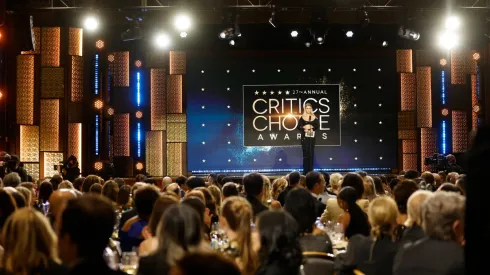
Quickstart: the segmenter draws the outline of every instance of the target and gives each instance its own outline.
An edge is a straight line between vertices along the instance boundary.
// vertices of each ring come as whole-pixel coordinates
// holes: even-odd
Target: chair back
[[[334,265],[333,256],[334,255],[320,252],[303,252],[303,254],[305,261],[301,268],[302,272],[300,273],[303,275],[334,275]]]

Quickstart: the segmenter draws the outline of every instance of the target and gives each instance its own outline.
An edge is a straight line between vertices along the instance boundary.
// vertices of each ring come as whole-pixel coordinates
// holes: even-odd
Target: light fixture
[[[111,62],[113,62],[115,59],[114,55],[112,54],[111,53],[108,57],[108,61]]]
[[[357,125],[357,121],[354,121],[354,125]]]
[[[381,68],[378,68],[378,72],[381,72]]]
[[[332,156],[331,158],[330,156],[329,160],[333,160]]]
[[[381,90],[382,88],[382,86],[378,86],[378,89]]]
[[[232,38],[232,40],[230,40],[229,45],[231,46],[235,46],[235,42]]]
[[[356,160],[358,160],[358,157],[353,158]]]
[[[231,88],[227,87],[227,91],[230,91],[230,89]]]
[[[94,31],[98,29],[99,25],[99,19],[96,17],[92,15],[91,16],[87,16],[84,21],[84,29],[88,30],[89,31]]]
[[[378,158],[381,160],[383,160],[383,157],[381,156]]]
[[[137,111],[135,114],[136,118],[140,119],[144,116],[143,115],[142,111]]]
[[[201,161],[204,163],[207,161],[204,159]]]
[[[94,107],[99,110],[103,108],[103,101],[99,99],[98,99],[94,101]]]
[[[231,141],[226,142],[229,144],[231,144]]]
[[[228,159],[228,162],[231,162],[231,159]]]
[[[441,111],[441,113],[443,116],[447,116],[449,114],[449,110],[447,108],[443,108]]]
[[[354,33],[354,32],[350,30],[346,32],[346,37],[351,38],[353,37]]]
[[[201,70],[201,73],[204,74],[206,72],[203,70]]]
[[[170,38],[167,34],[163,33],[156,34],[154,42],[157,47],[162,49],[167,48],[170,44]]]
[[[477,104],[472,107],[473,112],[478,114],[479,112],[480,114],[481,108],[479,104]]]
[[[102,170],[103,166],[103,163],[100,161],[98,161],[94,163],[94,168],[97,172],[98,171]]]
[[[379,103],[378,106],[381,107],[382,107],[382,103]]]
[[[203,122],[202,127],[205,127],[205,124]]]
[[[356,72],[356,68],[353,68],[353,72]]]
[[[438,39],[439,46],[448,50],[450,50],[458,46],[460,38],[458,34],[452,31],[447,30],[439,34]]]
[[[109,107],[107,110],[107,114],[110,116],[114,115],[115,111],[112,107]]]
[[[139,68],[142,66],[142,61],[140,60],[136,60],[135,62],[135,66]]]
[[[443,59],[440,59],[440,65],[442,66],[446,66],[447,64],[447,60],[445,58],[441,58]]]
[[[255,73],[255,69],[252,69],[252,73]]]
[[[205,91],[205,88],[201,88],[201,91]]]
[[[298,33],[299,35],[298,31],[294,30],[291,32],[291,37],[295,38],[298,37]]]
[[[452,15],[453,16],[448,16],[445,21],[445,28],[448,30],[457,30],[459,29],[461,25],[461,21],[459,18],[459,17]]]
[[[182,38],[186,38],[188,34],[186,33],[188,32],[180,32],[180,37]]]
[[[401,26],[398,31],[398,35],[403,38],[416,41],[420,39],[420,33],[415,31],[411,29],[406,28],[402,26]]]
[[[382,47],[387,47],[388,46],[388,42],[387,41],[383,41],[382,43]]]
[[[380,126],[382,123],[382,121],[379,121]]]
[[[184,31],[188,30],[191,26],[191,18],[186,14],[179,14],[175,16],[174,21],[174,27],[179,31]]]
[[[383,139],[379,139],[379,142],[382,143],[383,141]]]
[[[202,109],[205,109],[205,105],[202,105]]]
[[[480,58],[480,54],[477,52],[475,52],[472,56],[473,59],[475,60],[479,60]]]
[[[325,40],[324,36],[317,36],[315,40],[316,40],[317,44],[320,45],[324,44]]]
[[[136,170],[140,171],[143,170],[144,166],[142,162],[137,162],[135,166]]]
[[[303,72],[306,72],[306,69],[303,69]]]
[[[96,42],[96,46],[98,49],[102,49],[104,46],[104,41],[102,40],[97,40]]]
[[[276,71],[280,73],[282,71],[279,69]]]
[[[202,141],[202,144],[205,145],[207,143],[204,141]]]

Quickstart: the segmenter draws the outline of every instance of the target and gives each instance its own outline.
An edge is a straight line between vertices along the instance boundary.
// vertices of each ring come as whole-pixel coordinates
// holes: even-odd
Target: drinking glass
[[[342,241],[344,236],[344,232],[343,227],[340,223],[336,223],[333,228],[333,239],[335,240],[331,240],[335,243]]]
[[[120,267],[121,271],[122,271],[130,275],[132,275],[136,274],[138,267],[139,258],[136,252],[123,252],[122,254]]]

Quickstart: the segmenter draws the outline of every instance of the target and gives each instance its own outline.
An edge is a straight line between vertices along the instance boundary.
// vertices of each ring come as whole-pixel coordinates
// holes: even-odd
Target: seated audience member
[[[237,264],[244,274],[254,274],[257,268],[258,262],[255,251],[253,251],[251,221],[253,216],[251,204],[245,199],[237,196],[226,199],[223,203],[220,219],[220,225],[224,230],[228,238],[229,244],[227,249],[225,250],[227,255],[234,259]]]
[[[448,174],[446,178],[446,182],[448,182],[454,185],[456,184],[457,179],[459,175],[459,174],[455,172],[452,172],[448,173]]]
[[[393,199],[384,196],[374,199],[371,204],[368,211],[369,221],[371,225],[371,232],[370,236],[356,235],[350,238],[346,253],[339,254],[335,260],[335,269],[341,274],[352,274],[353,269],[356,269],[367,275],[392,274],[393,261],[397,250],[397,245],[393,240],[393,231],[397,224],[396,220],[398,212],[396,204]]]
[[[40,185],[39,189],[38,198],[38,204],[35,208],[41,211],[46,215],[49,213],[49,199],[52,193],[53,193],[53,189],[51,183],[48,181],[43,181]],[[48,203],[47,207],[46,203]]]
[[[342,174],[338,173],[334,173],[330,175],[329,186],[330,191],[336,195],[339,193],[341,188],[340,188],[343,178]]]
[[[272,190],[271,184],[269,178],[263,175],[261,175],[263,179],[263,195],[261,200],[262,204],[263,204],[269,208],[272,202],[271,190]]]
[[[422,227],[422,207],[426,200],[431,196],[432,196],[432,192],[424,190],[418,190],[411,195],[408,200],[407,205],[407,213],[408,217],[405,223],[406,229],[403,234],[402,238],[400,239],[400,243],[403,244],[409,242],[414,242],[419,240],[425,237]]]
[[[100,195],[102,194],[102,185],[98,183],[95,183],[90,187],[89,192],[93,194]]]
[[[202,178],[194,176],[190,176],[186,181],[186,185],[188,189],[186,192],[194,189],[200,187],[206,187],[205,181]]]
[[[330,176],[328,173],[324,172],[319,172],[322,174],[325,181],[325,190],[321,193],[319,195],[319,201],[321,198],[321,202],[326,205],[327,201],[332,198],[336,198],[337,193],[333,193],[331,190],[330,185]]]
[[[70,267],[69,274],[76,275],[99,274],[114,275],[119,274],[123,275],[124,273],[110,269],[103,258],[103,253],[109,242],[109,238],[112,236],[115,218],[115,213],[113,207],[109,201],[101,196],[86,195],[75,199],[69,200],[61,216],[61,222],[59,223],[58,250],[59,255],[64,265]]]
[[[112,180],[110,180],[106,182],[102,188],[102,195],[106,197],[111,201],[112,201],[114,205],[117,205],[117,198],[119,190],[118,184],[114,181]]]
[[[40,212],[33,209],[24,208],[16,211],[10,216],[6,222],[2,231],[1,243],[4,249],[4,254],[0,261],[1,265],[0,274],[35,274],[58,275],[68,274],[68,270],[60,264],[57,248],[57,238],[53,230],[48,221]]]
[[[117,209],[120,211],[125,211],[129,209],[130,207],[130,199],[131,187],[128,185],[125,185],[121,186],[118,193],[117,194]]]
[[[95,175],[88,175],[83,182],[82,189],[81,191],[84,193],[86,193],[90,192],[90,189],[92,185],[97,183],[100,184],[101,182],[99,177]]]
[[[66,180],[64,180],[58,185],[58,189],[74,189],[73,185],[70,181]]]
[[[216,173],[212,173],[208,175],[206,180],[207,186],[215,185],[219,187],[220,187],[218,179],[218,175]]]
[[[223,200],[233,196],[238,196],[239,194],[238,188],[236,183],[232,182],[228,182],[224,184],[222,189],[223,195]]]
[[[240,275],[242,274],[235,264],[222,256],[216,253],[192,253],[187,255],[176,263],[169,274],[178,275],[197,275],[195,274],[204,275]]]
[[[410,275],[415,274],[419,275],[448,274],[464,274],[464,250],[462,246],[464,238],[465,199],[463,196],[449,192],[436,192],[425,201],[422,207],[422,226],[427,237],[415,242],[406,244],[398,251],[394,261],[393,272],[394,275]]]
[[[370,227],[368,222],[368,218],[366,214],[359,206],[356,202],[358,197],[357,191],[352,187],[343,187],[339,193],[337,198],[337,202],[340,208],[344,210],[344,214],[340,216],[338,221],[343,226],[344,232],[345,237],[349,239],[356,234],[360,234],[365,236],[369,236]]]
[[[397,184],[401,182],[402,181],[398,178],[393,178],[390,182],[389,186],[391,191],[393,191]]]
[[[333,253],[332,243],[328,235],[325,231],[317,227],[315,223],[317,218],[315,214],[315,199],[311,196],[307,190],[300,188],[289,191],[284,209],[295,219],[299,227],[299,231],[301,235],[300,240],[301,247],[303,251],[314,252]]]
[[[300,181],[298,187],[305,188],[306,188],[306,176],[304,175],[300,175]]]
[[[14,172],[12,172],[8,174],[3,178],[3,186],[6,187],[16,187],[21,183],[21,179],[18,173]]]
[[[121,215],[121,217],[119,225],[119,233],[120,233],[122,226],[130,219],[138,215],[135,207],[134,206],[134,200],[136,192],[141,188],[145,187],[146,185],[145,183],[137,182],[130,187],[131,188],[130,195],[130,203],[132,208],[123,212]]]
[[[272,200],[278,200],[279,195],[287,186],[287,181],[286,179],[281,177],[282,178],[278,178],[273,181],[272,186],[271,194]]]
[[[447,172],[445,171],[439,171],[438,174],[440,177],[440,184],[437,185],[438,188],[443,183],[444,183],[447,178]]]
[[[144,239],[142,233],[144,227],[147,226],[150,217],[155,203],[160,195],[156,188],[151,186],[145,186],[137,191],[134,198],[134,207],[136,210],[137,215],[131,218],[125,222],[121,229],[119,233],[121,250],[124,251],[132,251],[133,247],[138,247]]]
[[[168,274],[171,268],[188,253],[211,252],[211,248],[203,237],[203,225],[197,212],[192,208],[184,203],[180,205],[173,205],[168,208],[163,215],[159,223],[157,234],[158,245],[155,251],[149,255],[140,258],[138,273],[139,275]]]
[[[437,173],[433,173],[434,179],[434,184],[435,184],[432,189],[433,190],[428,190],[431,191],[435,191],[438,187],[442,185],[443,181],[441,177],[442,176]]]
[[[140,244],[139,249],[139,255],[141,256],[146,255],[152,252],[156,249],[157,239],[156,240],[157,227],[159,223],[162,216],[168,208],[172,205],[178,204],[179,200],[171,196],[163,195],[158,198],[153,207],[152,213],[149,220],[148,225],[143,231],[143,233],[145,240]]]
[[[176,183],[170,183],[172,184],[168,185],[164,191],[165,192],[175,193],[180,200],[181,196],[181,190],[178,184]]]
[[[218,210],[218,216],[219,214],[219,209],[221,208],[222,200],[222,194],[221,190],[218,186],[214,185],[212,185],[207,187],[209,191],[210,191],[212,195],[215,200],[216,205]]]
[[[398,226],[397,227],[394,234],[397,241],[403,236],[403,232],[405,229],[405,223],[408,217],[407,212],[407,203],[410,196],[419,189],[418,184],[411,180],[404,180],[398,184],[393,191],[393,197],[397,204],[399,213],[397,219]]]
[[[418,172],[414,170],[409,170],[405,173],[404,178],[404,179],[408,180],[412,179],[411,180],[417,179],[419,176]]]
[[[459,176],[456,182],[456,186],[460,188],[465,196],[466,194],[467,177],[467,176],[463,174]]]
[[[300,267],[303,261],[301,248],[299,241],[300,236],[297,223],[294,218],[286,212],[278,211],[265,211],[258,216],[257,226],[261,242],[260,249],[258,253],[259,261],[259,268],[255,275],[296,275],[300,274]]]
[[[73,183],[73,186],[76,190],[81,191],[82,191],[82,187],[85,180],[85,177],[78,177],[80,178],[76,178]]]
[[[126,185],[126,183],[124,179],[122,178],[117,177],[117,178],[112,179],[117,183],[118,187],[119,188],[120,188],[125,185]]]
[[[185,193],[188,189],[187,185],[186,184],[187,178],[184,176],[180,176],[178,177],[177,177],[175,182],[178,184],[181,190],[181,198],[183,198]]]
[[[456,193],[460,195],[464,195],[461,189],[455,185],[447,182],[447,183],[442,184],[437,190],[438,191],[452,192]]]
[[[63,180],[63,178],[60,174],[56,174],[49,180],[53,187],[54,192],[55,191],[58,190],[59,186]]]
[[[295,171],[293,172],[291,172],[288,176],[288,185],[279,195],[277,200],[279,201],[282,206],[286,205],[285,204],[286,199],[287,195],[290,191],[298,186],[300,181],[301,176],[299,172]]]
[[[17,208],[14,198],[6,191],[2,189],[0,189],[0,229],[2,229],[6,221],[9,217]]]
[[[10,187],[5,187],[4,190],[6,191],[11,195],[15,202],[17,209],[18,209],[22,208],[26,206],[26,200],[24,196],[20,193],[18,192],[16,188]]]
[[[323,192],[325,188],[325,181],[322,174],[319,173],[314,171],[312,171],[307,173],[306,178],[306,186],[311,195],[315,198],[315,208],[314,212],[317,217],[320,217],[324,211],[326,207],[325,203],[327,202],[321,202],[321,198],[319,198],[319,194]]]
[[[386,195],[386,194],[381,178],[377,176],[373,176],[372,178],[373,180],[375,192],[377,196],[381,196]]]
[[[32,207],[33,205],[32,192],[27,188],[20,185],[15,189],[21,194],[22,194],[25,200],[25,203],[27,207]]]
[[[218,222],[218,212],[215,199],[214,198],[209,190],[205,187],[199,187],[192,190],[195,191],[199,191],[203,193],[205,200],[204,198],[205,204],[207,209],[209,209],[209,219],[210,223],[205,225],[207,225],[210,229],[211,225],[215,222]]]
[[[141,174],[137,174],[135,177],[136,184],[137,183],[144,183],[147,178],[145,175]]]
[[[56,191],[54,191],[49,200],[50,206],[50,212],[48,216],[49,219],[52,225],[56,225],[54,224],[59,221],[60,216],[66,206],[67,202],[71,199],[72,199],[76,198],[76,194],[69,189],[59,189]]]
[[[166,188],[166,187],[172,183],[172,178],[167,176],[163,178],[162,181],[162,189]]]
[[[264,194],[264,180],[261,174],[255,173],[250,174],[246,175],[243,179],[244,188],[246,193],[246,198],[252,206],[254,218],[263,211],[269,210],[262,202],[262,198]]]
[[[187,205],[193,209],[198,213],[201,223],[202,222],[204,230],[204,235],[209,230],[205,225],[206,223],[204,219],[204,217],[208,216],[207,213],[208,210],[205,205],[204,200],[196,196],[189,196],[182,201],[182,204],[186,204]]]
[[[372,177],[368,176],[367,176],[363,178],[364,189],[363,198],[369,200],[367,201],[372,201],[377,195],[375,191],[374,181]]]

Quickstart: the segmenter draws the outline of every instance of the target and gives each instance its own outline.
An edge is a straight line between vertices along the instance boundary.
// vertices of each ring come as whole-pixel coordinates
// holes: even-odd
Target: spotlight
[[[186,38],[188,34],[185,32],[181,32],[180,35],[181,38]]]
[[[191,20],[189,16],[185,14],[180,14],[176,16],[174,20],[174,25],[177,30],[181,31],[185,31],[189,29],[191,25]]]
[[[98,171],[102,170],[103,166],[103,163],[100,161],[98,161],[94,163],[94,169]]]
[[[235,42],[232,38],[232,40],[230,40],[229,45],[231,46],[235,46]]]
[[[438,38],[439,46],[441,47],[449,50],[454,48],[458,46],[459,44],[459,36],[455,33],[450,31],[446,31],[442,33],[441,33]]]
[[[443,59],[440,59],[440,65],[442,66],[446,66],[447,64],[447,60],[445,58],[441,58]]]
[[[170,44],[170,39],[168,35],[163,33],[159,33],[155,38],[155,45],[159,48],[165,48],[169,46]]]
[[[445,26],[447,30],[457,30],[461,26],[461,22],[459,18],[456,16],[450,16],[446,18],[445,22]]]
[[[383,41],[382,43],[382,47],[387,47],[388,46],[388,42],[387,41]]]
[[[323,36],[318,36],[317,38],[316,36],[316,41],[318,45],[320,45],[324,44],[325,40]]]
[[[100,40],[96,41],[96,46],[98,49],[102,49],[104,46],[104,42],[103,40]]]
[[[298,35],[299,34],[298,31],[294,30],[291,32],[291,37],[296,38]]]
[[[411,29],[405,28],[402,26],[401,26],[398,31],[398,35],[403,38],[416,41],[420,39],[420,33],[417,32]]]
[[[477,52],[475,52],[472,56],[473,59],[475,60],[479,60],[480,58],[480,54]]]
[[[89,16],[85,18],[84,23],[84,28],[88,30],[89,31],[94,31],[98,29],[99,25],[99,21],[97,17],[91,16]]]
[[[351,38],[353,37],[354,33],[354,32],[349,30],[349,31],[346,32],[346,37]]]
[[[3,96],[3,93],[1,91],[0,93],[0,98],[4,97]]]
[[[139,171],[143,170],[144,166],[142,162],[138,162],[137,164],[136,162],[135,168]]]
[[[311,45],[311,43],[310,42],[306,42],[305,45],[308,49]]]

